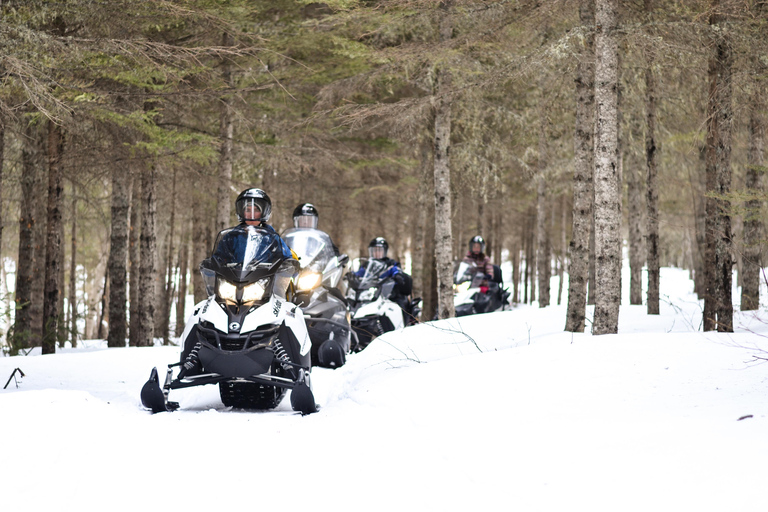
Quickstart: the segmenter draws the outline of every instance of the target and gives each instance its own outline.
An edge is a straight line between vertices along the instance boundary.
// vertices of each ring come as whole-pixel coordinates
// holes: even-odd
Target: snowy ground
[[[27,375],[0,391],[1,458],[0,507],[3,511],[206,510],[281,510],[296,507],[311,510],[475,510],[613,511],[765,511],[768,501],[762,487],[768,476],[768,368],[759,358],[768,357],[768,312],[736,314],[736,334],[700,333],[701,309],[685,270],[662,269],[662,315],[647,317],[644,306],[622,306],[618,335],[600,336],[564,333],[565,305],[541,309],[524,305],[508,312],[421,325],[385,335],[338,370],[314,369],[313,380],[320,413],[304,417],[292,413],[287,398],[277,411],[258,413],[228,410],[219,401],[217,387],[172,391],[171,399],[181,401],[181,411],[151,415],[140,407],[139,392],[153,365],[161,369],[178,358],[177,347],[105,349],[102,341],[49,356],[0,357],[0,386],[17,367]]]

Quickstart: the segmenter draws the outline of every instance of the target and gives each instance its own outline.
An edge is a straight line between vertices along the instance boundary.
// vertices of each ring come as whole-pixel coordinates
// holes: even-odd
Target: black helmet
[[[317,228],[318,222],[318,211],[311,203],[302,203],[295,208],[293,215],[294,227],[299,228]]]
[[[235,204],[238,221],[242,223],[248,220],[258,220],[262,222],[268,222],[271,215],[271,211],[272,207],[270,198],[263,190],[256,188],[250,188],[241,192],[237,198]],[[247,206],[253,206],[261,213],[260,217],[252,218],[246,218],[245,214]]]
[[[471,253],[473,244],[477,243],[481,245],[481,253],[484,253],[486,245],[485,241],[483,237],[479,235],[475,235],[477,236],[472,237],[469,242],[469,249]]]
[[[382,259],[387,257],[388,248],[388,244],[385,238],[381,237],[377,237],[372,240],[369,244],[368,249],[369,253],[369,257],[373,259]]]

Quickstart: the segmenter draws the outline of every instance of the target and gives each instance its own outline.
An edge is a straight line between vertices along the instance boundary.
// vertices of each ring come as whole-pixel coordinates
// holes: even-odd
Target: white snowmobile
[[[348,306],[343,294],[338,288],[341,283],[344,268],[349,259],[347,255],[335,256],[331,239],[325,232],[314,228],[291,228],[282,235],[285,242],[298,256],[301,269],[296,285],[296,293],[292,301],[302,307],[312,347],[311,352],[313,365],[330,368],[343,366],[350,351],[352,333]]]
[[[500,267],[494,265],[494,275],[489,279],[475,263],[468,263],[463,260],[455,264],[454,283],[454,306],[457,316],[462,316],[504,310],[508,304],[510,294],[503,284]]]
[[[141,391],[142,404],[154,413],[175,410],[180,404],[168,400],[169,390],[218,383],[222,402],[227,406],[250,409],[272,409],[281,402],[287,389],[291,389],[291,405],[294,410],[306,415],[317,411],[310,379],[310,342],[301,308],[285,299],[292,295],[292,278],[298,268],[298,262],[284,253],[280,237],[270,228],[241,225],[219,233],[212,256],[201,263],[200,268],[210,298],[196,305],[182,335],[183,347],[180,363],[169,364],[164,386],[160,387],[157,369],[153,368],[149,379]],[[173,378],[173,367],[182,367],[177,377]]]
[[[353,349],[357,352],[363,350],[374,338],[387,332],[405,327],[404,311],[402,306],[390,299],[396,283],[392,277],[380,278],[388,270],[388,266],[380,260],[360,258],[353,263],[353,268],[365,268],[361,276],[351,272],[347,274],[348,287],[346,296],[349,303],[352,316],[352,326],[357,335],[358,342]],[[419,299],[404,306],[416,313]]]

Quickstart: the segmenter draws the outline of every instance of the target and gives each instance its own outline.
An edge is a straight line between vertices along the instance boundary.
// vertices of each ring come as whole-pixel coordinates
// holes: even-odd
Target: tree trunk
[[[646,182],[647,236],[646,241],[648,277],[647,298],[647,313],[656,315],[660,312],[659,298],[660,276],[659,245],[659,209],[658,205],[659,197],[657,181],[658,167],[658,147],[655,136],[656,128],[656,114],[657,102],[655,77],[653,69],[654,60],[651,55],[645,75],[646,87],[646,138],[645,142],[646,156]]]
[[[153,340],[155,316],[156,280],[155,256],[156,246],[155,232],[156,200],[156,165],[153,161],[142,174],[142,224],[140,238],[140,261],[139,284],[139,309],[138,313],[139,319],[137,342],[138,346],[153,346]]]
[[[109,270],[107,266],[105,270],[104,279],[104,283],[101,296],[98,320],[96,332],[96,339],[105,339],[104,324],[109,322],[109,305],[108,301],[109,291]]]
[[[76,259],[77,241],[76,237],[77,231],[77,198],[75,182],[73,181],[71,185],[72,192],[71,211],[70,255],[69,298],[70,341],[73,349],[77,347],[77,339],[78,335],[77,322],[77,278],[76,271],[77,257]]]
[[[231,205],[232,167],[233,127],[233,119],[232,100],[228,94],[219,98],[220,112],[220,122],[219,135],[221,147],[218,169],[218,185],[216,230],[220,231],[230,226]],[[231,65],[226,59],[221,62],[223,79],[228,88],[232,87]],[[224,32],[222,39],[222,46],[227,47],[234,45],[232,36]]]
[[[626,160],[627,164],[625,173],[627,181],[628,221],[630,280],[630,305],[642,305],[642,271],[646,256],[643,240],[643,229],[642,225],[644,216],[644,193],[641,175],[640,159],[631,154]]]
[[[539,139],[538,144],[539,150],[538,173],[536,177],[537,187],[537,223],[536,227],[537,249],[536,260],[539,294],[539,307],[550,306],[550,271],[551,267],[550,238],[548,231],[549,218],[548,187],[546,178],[547,160],[546,113],[544,105],[544,97],[539,108]]]
[[[620,249],[620,211],[618,145],[617,117],[618,53],[616,30],[616,19],[617,0],[596,0],[596,62],[595,85],[596,120],[595,167],[594,183],[595,187],[595,223],[596,283],[597,289],[594,320],[592,332],[596,335],[618,333],[618,316],[621,297],[620,282],[621,258]]]
[[[430,155],[430,144],[420,143],[421,163],[421,174],[417,194],[417,204],[425,206],[417,209],[413,232],[412,253],[412,264],[413,293],[415,297],[424,297],[425,293],[425,283],[427,279],[425,277],[426,262],[425,255],[425,240],[427,228],[426,224],[428,221],[428,199],[432,194],[430,166],[431,162]]]
[[[704,321],[704,330],[714,330],[725,332],[733,332],[732,282],[731,231],[730,208],[724,197],[730,192],[731,176],[730,162],[732,118],[731,97],[732,50],[724,21],[725,17],[720,11],[719,0],[712,0],[713,13],[710,19],[714,40],[713,52],[709,60],[709,88],[707,127],[707,192],[715,195],[707,197],[706,213],[707,257],[708,288],[705,294]]]
[[[11,341],[11,354],[17,354],[18,350],[40,344],[40,338],[34,336],[33,321],[31,303],[33,299],[33,280],[36,270],[35,258],[39,256],[39,251],[35,251],[35,231],[38,220],[37,215],[36,201],[21,201],[19,223],[19,253],[17,264],[15,298],[16,305],[15,320]],[[22,197],[31,198],[39,196],[39,177],[43,164],[43,153],[40,142],[40,134],[38,129],[28,124],[25,129],[24,143],[22,147],[22,173],[20,178]]]
[[[764,238],[764,231],[762,219],[761,205],[764,194],[763,174],[765,170],[764,158],[765,136],[765,102],[763,101],[765,90],[756,83],[752,94],[749,127],[749,140],[748,163],[745,187],[749,198],[745,206],[743,272],[743,278],[741,302],[741,310],[756,310],[759,306],[760,271],[762,267],[761,242]]]
[[[140,325],[139,304],[139,290],[141,258],[139,237],[141,232],[140,220],[142,195],[140,174],[132,167],[130,208],[129,249],[129,312],[130,316],[129,335],[129,346],[134,347],[139,346]]]
[[[576,90],[576,117],[574,137],[574,158],[572,236],[569,246],[569,287],[566,325],[565,330],[572,332],[584,332],[587,298],[587,284],[589,275],[590,245],[593,218],[592,209],[593,202],[594,120],[594,47],[593,37],[588,36],[577,67]],[[594,2],[590,0],[581,0],[579,9],[581,26],[594,26]]]
[[[109,328],[107,337],[108,347],[125,347],[128,329],[126,311],[127,301],[127,272],[129,240],[130,190],[130,172],[124,167],[114,166],[112,173],[111,228],[109,261],[108,265],[108,273],[110,281],[109,290]]]
[[[175,167],[173,171],[172,182],[170,222],[168,237],[166,263],[165,267],[166,271],[166,279],[163,288],[162,300],[163,300],[161,315],[158,332],[159,336],[163,338],[163,345],[170,345],[169,333],[170,335],[170,313],[175,291],[173,257],[175,252],[174,243],[175,219],[176,203],[175,199],[176,193],[176,179],[177,173]]]
[[[2,266],[2,245],[3,223],[3,214],[2,216],[3,208],[3,179],[5,148],[5,128],[6,128],[4,116],[0,116],[0,266]]]
[[[43,299],[43,317],[44,321],[42,354],[53,354],[56,350],[59,317],[60,313],[58,308],[61,285],[59,281],[61,263],[59,259],[61,246],[60,227],[62,221],[61,202],[62,197],[61,170],[61,159],[64,141],[61,127],[48,120],[48,188],[46,242],[45,277]]]
[[[560,246],[559,250],[560,260],[560,264],[558,270],[558,289],[557,304],[558,306],[562,304],[562,300],[564,285],[564,275],[567,270],[567,202],[565,194],[561,194],[560,198],[561,206],[560,215],[561,213],[560,232]]]
[[[179,288],[176,307],[176,321],[175,336],[178,337],[182,335],[185,326],[186,318],[186,302],[188,277],[189,245],[186,243],[182,243],[179,250]]]
[[[453,298],[452,245],[450,159],[451,117],[451,98],[452,76],[447,64],[443,64],[437,72],[437,105],[434,129],[435,232],[435,254],[437,275],[438,319],[455,317]],[[444,43],[452,39],[452,25],[450,17],[453,0],[444,0],[440,5],[440,40]]]
[[[208,255],[209,246],[207,243],[207,231],[206,226],[210,225],[205,222],[205,206],[200,198],[195,197],[193,202],[192,209],[193,220],[192,229],[192,265],[191,269],[194,298],[195,305],[199,303],[208,297],[198,266]]]

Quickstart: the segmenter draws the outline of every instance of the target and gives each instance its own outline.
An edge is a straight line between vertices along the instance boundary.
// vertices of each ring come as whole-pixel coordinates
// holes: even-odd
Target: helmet
[[[485,241],[483,237],[479,235],[475,235],[477,236],[472,237],[469,242],[469,249],[471,253],[473,245],[473,244],[477,243],[481,245],[481,253],[484,253],[486,245]]]
[[[258,220],[262,222],[267,222],[270,218],[272,206],[270,198],[263,190],[256,188],[251,188],[245,190],[240,193],[235,202],[236,214],[239,222],[244,222],[248,220]],[[260,217],[250,217],[246,218],[246,207],[254,207],[261,213]]]
[[[318,211],[311,203],[302,203],[295,208],[293,215],[294,227],[299,228],[317,228],[318,222]]]
[[[388,244],[385,238],[381,237],[377,237],[372,240],[369,244],[368,249],[369,253],[369,257],[373,259],[382,259],[387,257],[388,248]]]

